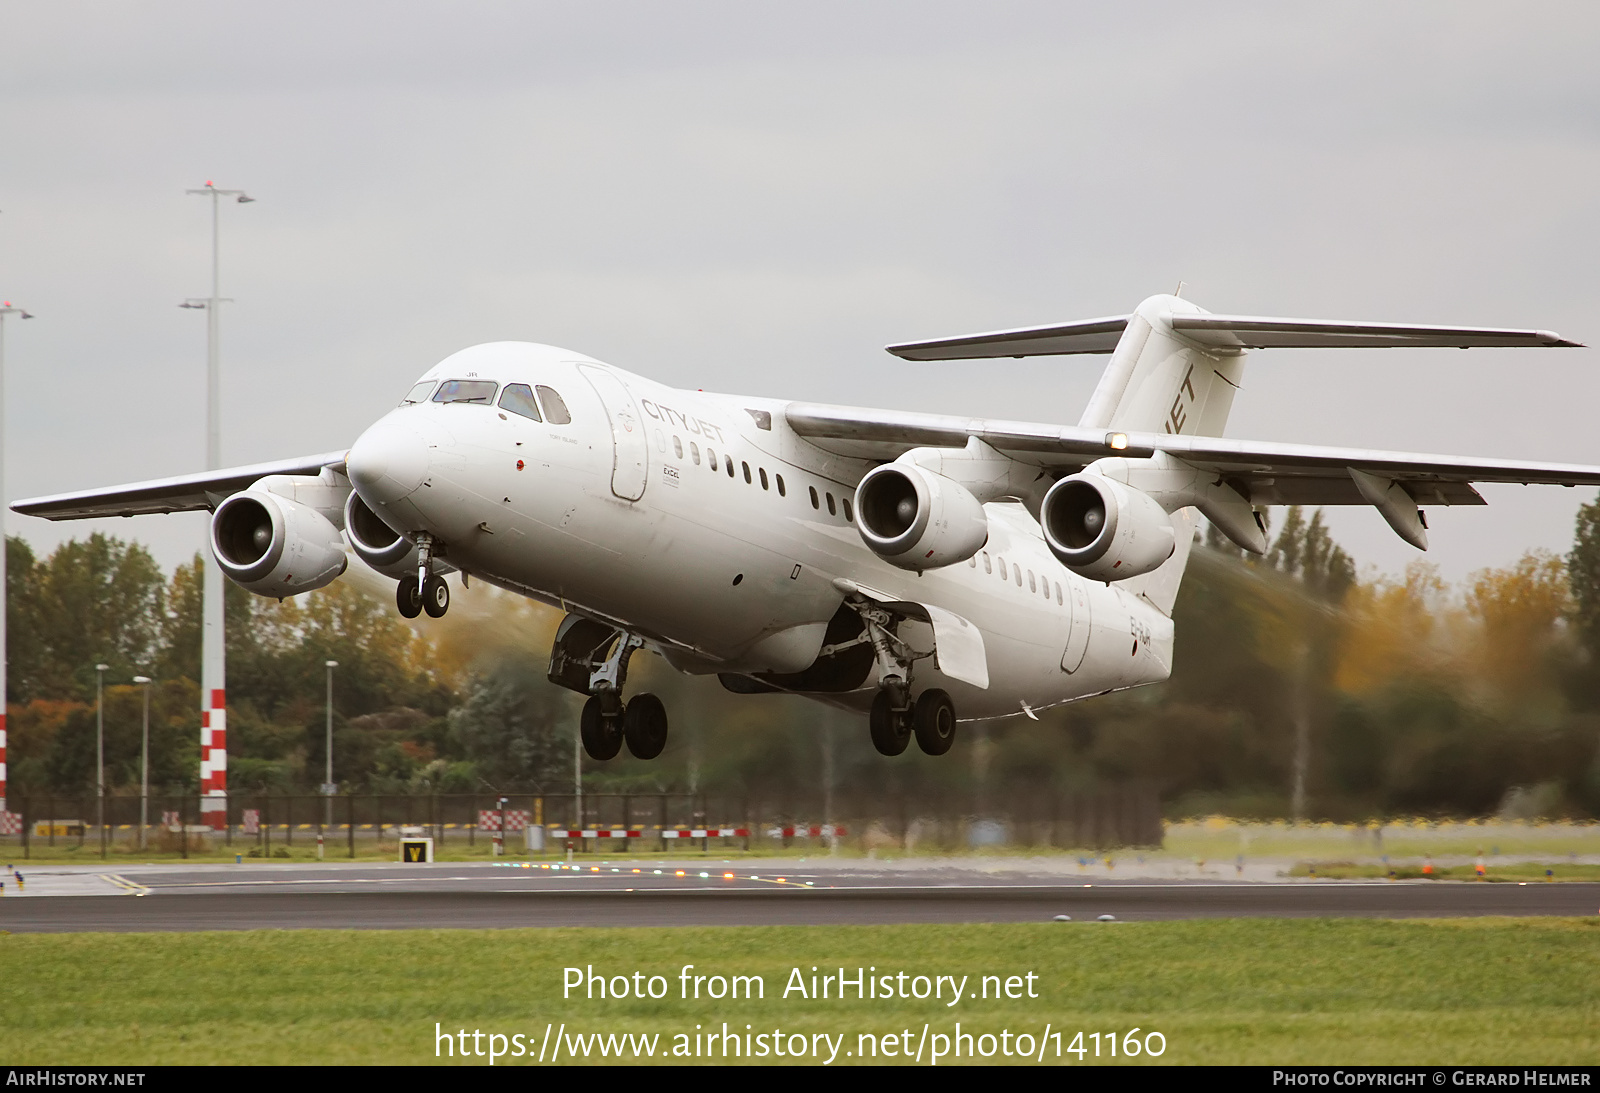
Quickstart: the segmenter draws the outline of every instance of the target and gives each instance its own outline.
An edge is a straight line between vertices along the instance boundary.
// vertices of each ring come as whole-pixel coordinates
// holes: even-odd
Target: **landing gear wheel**
[[[441,576],[431,575],[425,582],[421,599],[422,605],[431,618],[442,618],[448,610],[450,598],[449,586]]]
[[[629,751],[636,758],[645,760],[654,759],[660,755],[666,742],[668,731],[668,720],[664,705],[658,697],[650,693],[640,693],[627,702],[622,719],[623,731]]]
[[[930,755],[941,755],[947,752],[953,744],[956,728],[956,717],[952,699],[943,689],[931,688],[922,693],[916,700],[913,715],[915,736],[922,751]]]
[[[870,733],[873,744],[880,753],[887,756],[899,755],[906,749],[912,734],[910,711],[894,709],[899,698],[889,686],[879,689],[874,699],[869,716]]]
[[[402,579],[398,584],[396,597],[398,610],[401,616],[408,619],[416,618],[421,614],[424,606],[422,598],[418,594],[417,582],[412,579]]]
[[[593,759],[602,761],[612,759],[618,754],[623,742],[621,702],[613,696],[596,694],[587,699],[581,715],[581,739],[585,752]]]

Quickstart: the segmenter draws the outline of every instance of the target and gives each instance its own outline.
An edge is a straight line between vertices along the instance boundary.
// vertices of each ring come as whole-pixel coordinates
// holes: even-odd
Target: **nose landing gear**
[[[450,589],[442,576],[431,572],[435,546],[433,535],[419,532],[416,536],[418,552],[418,574],[415,582],[408,577],[399,580],[396,594],[397,608],[401,616],[408,619],[416,618],[424,611],[432,618],[441,618],[447,613],[450,600]]]

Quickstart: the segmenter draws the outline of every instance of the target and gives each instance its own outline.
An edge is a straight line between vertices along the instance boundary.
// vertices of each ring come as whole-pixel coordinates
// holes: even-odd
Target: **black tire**
[[[627,702],[622,720],[624,736],[630,753],[636,758],[646,760],[658,758],[664,748],[668,734],[668,719],[664,705],[658,697],[650,693],[640,693]]]
[[[874,698],[869,717],[870,736],[875,747],[884,756],[896,756],[905,751],[912,734],[910,719],[905,711],[894,709],[895,697],[889,688],[880,688]]]
[[[448,610],[450,598],[449,586],[442,577],[435,575],[428,577],[423,589],[422,605],[431,618],[442,618]]]
[[[945,690],[932,688],[925,691],[917,698],[914,709],[914,730],[917,741],[922,751],[930,755],[941,755],[946,753],[954,742],[956,727],[956,716],[952,700]]]
[[[396,598],[398,611],[402,617],[409,619],[417,618],[423,611],[423,600],[418,594],[417,582],[413,579],[402,579],[398,584]]]
[[[586,701],[581,716],[581,739],[585,752],[594,760],[605,761],[614,758],[621,748],[623,737],[619,715],[605,712],[606,704],[600,695],[593,695]]]

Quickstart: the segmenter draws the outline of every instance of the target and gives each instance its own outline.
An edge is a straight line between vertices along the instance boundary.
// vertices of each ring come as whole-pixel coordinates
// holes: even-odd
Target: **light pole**
[[[6,666],[6,555],[4,535],[0,533],[0,812],[6,811],[7,785],[5,759],[7,738],[6,727],[6,699],[7,689]],[[35,317],[24,309],[13,306],[8,299],[0,307],[0,513],[5,512],[4,453],[4,320],[9,315],[19,315],[23,320]]]
[[[97,824],[100,834],[103,857],[105,850],[104,802],[105,796],[104,773],[104,759],[103,680],[105,671],[109,670],[109,665],[101,663],[95,665],[97,676],[97,692],[96,711],[97,719],[96,760]]]
[[[338,662],[330,659],[324,662],[327,672],[326,698],[325,781],[322,788],[325,796],[326,824],[331,827],[332,796],[336,791],[333,775],[333,691],[334,669],[338,667]]]
[[[148,762],[149,740],[149,711],[150,707],[149,686],[152,680],[145,676],[137,676],[131,681],[142,686],[143,692],[143,720],[141,754],[141,782],[139,847],[142,852],[146,848],[148,821]]]
[[[202,819],[216,829],[226,826],[226,725],[225,698],[224,587],[222,573],[207,550],[203,555],[202,656],[201,676],[201,799]],[[220,295],[219,207],[222,197],[233,197],[238,204],[254,201],[242,191],[218,189],[209,179],[203,188],[186,190],[189,195],[208,195],[212,202],[212,292],[208,298],[186,300],[181,307],[207,310],[207,402],[206,465],[208,470],[220,469],[220,304],[226,301]]]

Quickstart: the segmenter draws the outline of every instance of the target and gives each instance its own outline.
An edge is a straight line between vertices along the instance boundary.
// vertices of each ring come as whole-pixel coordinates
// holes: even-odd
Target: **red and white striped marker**
[[[201,745],[201,822],[219,831],[227,826],[226,800],[227,796],[226,727],[225,690],[218,688],[210,691],[210,702],[202,708]]]
[[[664,830],[660,832],[660,837],[664,839],[687,838],[738,837],[749,837],[749,832],[747,828],[723,828],[691,829]]]
[[[640,838],[644,837],[642,831],[638,830],[618,829],[550,829],[550,837],[567,839],[586,838],[606,838],[621,839]]]

